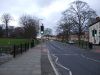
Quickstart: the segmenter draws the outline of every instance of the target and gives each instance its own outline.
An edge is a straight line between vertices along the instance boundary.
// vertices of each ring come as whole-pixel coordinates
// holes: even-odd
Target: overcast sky
[[[44,20],[41,21],[43,22],[45,27],[47,28],[48,27],[53,29],[54,31],[56,28],[56,24],[59,19],[60,19],[61,15],[62,12],[68,8],[70,3],[74,1],[75,0],[0,0],[0,18],[3,13],[8,13],[15,18],[14,19],[13,21],[12,19],[12,23],[11,21],[10,25],[19,26],[18,21],[19,17],[24,14],[29,14],[37,17]],[[87,2],[91,8],[95,10],[99,16],[100,14],[100,4],[99,0],[81,0]]]

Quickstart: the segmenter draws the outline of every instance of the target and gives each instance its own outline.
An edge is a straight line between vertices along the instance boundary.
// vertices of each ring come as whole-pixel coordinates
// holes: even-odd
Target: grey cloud
[[[59,1],[63,2],[64,1],[71,2],[75,0],[70,0],[70,1],[68,0],[0,0],[0,15],[4,14],[2,13],[6,13],[6,12],[11,14],[11,15],[15,14],[14,15],[19,17],[23,14],[25,13],[28,14],[32,14],[36,16],[40,16],[38,17],[40,18],[44,17],[44,20],[43,21],[45,26],[48,27],[53,28],[55,30],[54,26],[55,27],[56,26],[56,22],[60,19],[62,11],[54,11],[55,9],[50,11],[50,13],[48,12],[46,13],[49,13],[48,16],[41,15],[40,13],[43,13],[42,9],[46,8],[47,6],[47,9],[44,9],[48,11],[49,9],[48,8],[50,5],[51,7],[53,3],[54,4]],[[99,9],[100,4],[99,0],[82,0],[85,1],[90,5],[91,9],[92,8],[96,11],[99,16],[100,14],[100,7]],[[58,8],[56,9],[60,9],[62,8]],[[70,5],[65,4],[68,6]],[[61,5],[63,5],[62,3]]]
[[[35,2],[36,2],[38,6],[43,7],[45,7],[49,5],[56,0],[35,0]]]

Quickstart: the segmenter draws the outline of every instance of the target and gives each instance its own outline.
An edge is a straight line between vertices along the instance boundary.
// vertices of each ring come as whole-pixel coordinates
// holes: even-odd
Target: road
[[[60,42],[54,41],[49,41],[51,42],[47,42],[47,46],[49,50],[51,56],[53,60],[56,65],[57,70],[58,70],[61,75],[100,75],[100,55],[99,53],[95,53],[88,51],[83,50],[85,49],[81,49],[77,47],[76,47],[73,45],[64,44]]]

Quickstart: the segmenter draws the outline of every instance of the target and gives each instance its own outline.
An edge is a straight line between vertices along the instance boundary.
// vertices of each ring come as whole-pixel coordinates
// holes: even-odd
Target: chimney
[[[100,21],[100,17],[96,17],[96,21]]]

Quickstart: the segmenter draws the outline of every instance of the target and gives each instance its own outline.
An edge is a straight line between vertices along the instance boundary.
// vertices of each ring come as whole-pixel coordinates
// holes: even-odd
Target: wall
[[[100,40],[100,22],[97,23],[89,27],[89,42],[92,42],[94,44],[99,44]],[[93,29],[97,30],[97,34],[94,38],[92,35],[92,30],[95,30]]]

